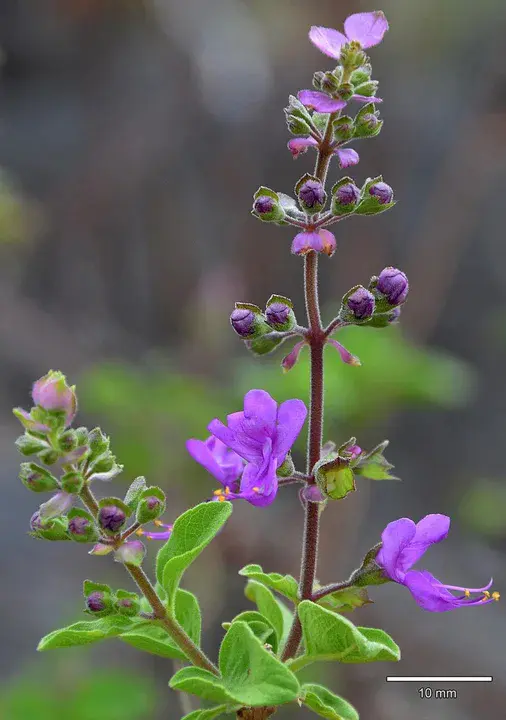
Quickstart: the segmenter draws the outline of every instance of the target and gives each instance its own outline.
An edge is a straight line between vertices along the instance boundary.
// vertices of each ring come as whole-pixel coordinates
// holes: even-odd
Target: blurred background
[[[28,406],[30,383],[51,368],[61,369],[78,387],[82,424],[103,426],[125,470],[111,491],[120,495],[138,473],[168,492],[168,521],[215,490],[213,480],[185,454],[186,437],[205,437],[209,420],[240,408],[244,391],[264,387],[278,399],[307,396],[307,357],[287,376],[278,369],[281,356],[253,360],[230,330],[228,316],[236,299],[264,305],[271,292],[290,296],[302,317],[301,260],[290,255],[291,230],[261,224],[249,215],[252,194],[261,183],[288,192],[315,160],[309,154],[292,163],[282,109],[289,94],[310,85],[313,71],[333,67],[306,39],[311,23],[340,28],[348,13],[375,9],[362,2],[323,0],[2,0],[0,7],[0,355],[0,443],[2,459],[0,634],[2,638],[0,715],[7,720],[173,720],[184,714],[168,685],[170,662],[109,641],[94,649],[35,654],[40,636],[82,616],[81,582],[85,577],[130,589],[126,576],[107,558],[91,558],[79,544],[41,543],[27,536],[28,521],[39,501],[16,480],[20,460],[13,444],[20,430],[9,411],[14,404]],[[446,583],[481,586],[493,575],[495,589],[506,591],[506,493],[504,451],[506,399],[506,297],[503,211],[506,170],[506,4],[501,0],[382,0],[391,28],[383,44],[371,51],[386,126],[379,137],[360,144],[361,163],[352,172],[358,182],[381,173],[396,192],[396,210],[377,218],[357,218],[337,228],[338,254],[321,260],[321,293],[326,320],[335,316],[343,292],[393,263],[409,274],[411,292],[399,330],[351,329],[342,333],[343,342],[362,359],[362,369],[346,366],[328,349],[326,438],[342,443],[353,433],[364,448],[391,438],[388,455],[403,483],[360,483],[359,492],[324,511],[319,578],[323,583],[345,578],[391,519],[440,512],[452,515],[451,536],[423,560]],[[420,610],[405,589],[392,584],[372,589],[374,603],[353,614],[356,624],[384,627],[403,648],[401,665],[312,666],[306,677],[323,680],[354,703],[364,720],[474,720],[486,703],[488,715],[499,717],[506,703],[506,614],[504,603],[435,616]],[[255,561],[268,570],[298,574],[302,512],[294,488],[288,488],[264,511],[239,502],[227,528],[186,576],[186,585],[202,599],[205,648],[214,655],[222,633],[220,625],[248,605],[237,569]],[[384,683],[387,674],[492,674],[494,684],[458,686],[459,700],[419,699],[416,686]],[[304,710],[280,710],[279,718],[309,718]],[[301,466],[305,440],[301,437],[296,455]]]

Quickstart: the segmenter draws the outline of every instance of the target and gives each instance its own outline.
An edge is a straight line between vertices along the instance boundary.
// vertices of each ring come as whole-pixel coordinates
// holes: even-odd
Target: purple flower
[[[186,447],[190,455],[218,480],[229,493],[236,489],[237,482],[241,476],[244,468],[244,460],[237,453],[230,449],[216,437],[212,436],[205,441],[195,439],[187,440]]]
[[[292,138],[288,143],[288,147],[294,159],[295,159],[301,154],[305,153],[309,147],[318,147],[318,141],[314,138],[310,136],[308,137],[304,137]],[[340,168],[344,168],[358,164],[359,160],[359,154],[353,149],[349,148],[343,149],[337,147],[333,150],[333,154],[337,156]]]
[[[208,427],[209,431],[227,447],[247,462],[242,475],[238,492],[224,491],[217,491],[217,497],[225,499],[244,498],[253,505],[262,506],[271,504],[276,496],[278,485],[276,471],[282,464],[300,432],[306,418],[307,410],[303,402],[296,399],[286,401],[279,406],[269,394],[262,390],[251,390],[244,397],[244,411],[231,414],[227,418],[228,426],[223,424],[219,419],[214,419]]]
[[[499,594],[487,592],[493,581],[482,588],[467,588],[443,584],[426,570],[411,570],[412,566],[420,559],[431,545],[441,542],[448,534],[451,518],[438,514],[426,515],[418,524],[407,518],[402,518],[389,524],[382,534],[382,546],[376,558],[377,563],[391,580],[404,585],[409,589],[418,605],[424,609],[433,612],[444,612],[464,606],[486,604],[499,598]],[[480,598],[471,598],[471,593],[483,593]],[[459,591],[462,595],[456,596],[451,591]]]
[[[390,305],[399,305],[406,301],[409,290],[409,285],[407,277],[401,270],[393,267],[386,267],[381,272],[378,278],[377,286],[377,290],[385,295]]]
[[[162,531],[146,531],[140,528],[135,532],[139,536],[143,536],[150,540],[165,540],[169,539],[173,529],[173,525],[164,523],[159,520],[155,520],[154,523],[156,526],[166,528]]]
[[[298,94],[298,98],[303,105],[320,113],[334,113],[344,108],[347,104],[348,100],[344,100],[330,96],[320,91],[310,90],[301,90]],[[368,97],[358,94],[354,94],[350,99],[365,103],[381,103],[382,99],[374,96]]]
[[[331,257],[336,249],[336,240],[334,235],[329,231],[320,227],[317,231],[310,231],[306,230],[296,235],[292,242],[291,251],[293,254],[304,255],[313,250],[317,252],[322,252]]]
[[[40,407],[47,411],[61,411],[65,412],[67,427],[71,423],[77,411],[77,399],[73,387],[68,386],[64,375],[58,371],[51,371],[46,375],[34,383],[32,391],[33,402]]]
[[[362,320],[370,318],[374,311],[375,303],[375,299],[371,292],[370,292],[363,287],[359,287],[347,298],[347,305],[356,320]]]
[[[389,26],[385,16],[381,11],[353,14],[346,19],[344,25],[345,35],[334,29],[315,26],[311,27],[309,34],[310,41],[323,53],[333,58],[339,58],[343,46],[352,41],[357,42],[364,49],[377,45],[382,41],[383,37]]]

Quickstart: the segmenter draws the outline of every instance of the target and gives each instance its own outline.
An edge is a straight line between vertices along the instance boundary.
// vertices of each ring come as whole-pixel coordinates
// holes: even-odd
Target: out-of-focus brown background
[[[190,436],[204,437],[209,419],[239,409],[243,392],[252,387],[266,387],[278,399],[306,396],[307,363],[282,376],[276,359],[252,360],[229,328],[228,315],[236,299],[263,304],[273,291],[292,297],[302,316],[301,261],[289,254],[291,230],[259,224],[249,213],[252,193],[261,183],[288,192],[314,159],[307,154],[294,164],[286,148],[287,135],[282,110],[289,94],[310,85],[313,71],[333,66],[306,39],[310,24],[340,27],[347,13],[374,9],[361,2],[282,0],[3,0],[0,6],[0,168],[0,329],[2,490],[1,617],[4,720],[135,720],[179,718],[183,713],[167,684],[169,661],[137,653],[113,641],[91,650],[34,654],[40,635],[81,617],[80,584],[85,577],[129,588],[120,568],[105,558],[91,558],[80,545],[39,543],[26,535],[28,520],[40,500],[17,481],[18,458],[13,443],[19,431],[9,408],[29,403],[29,384],[51,367],[61,369],[78,385],[83,424],[103,426],[126,469],[112,490],[120,494],[137,473],[164,487],[169,497],[168,519],[211,494],[214,480],[187,459],[183,442]],[[412,294],[403,314],[401,332],[359,329],[342,337],[363,362],[362,369],[343,366],[329,350],[327,358],[327,438],[342,442],[354,433],[365,447],[390,437],[389,455],[403,483],[361,484],[358,493],[324,512],[319,575],[322,582],[345,578],[390,519],[440,512],[452,515],[452,535],[423,560],[429,569],[447,583],[480,586],[494,575],[497,590],[505,589],[506,501],[504,450],[506,399],[506,297],[503,211],[506,176],[506,5],[500,0],[383,0],[391,29],[382,45],[371,50],[375,77],[379,80],[385,126],[378,139],[361,142],[357,181],[382,173],[400,201],[393,212],[374,218],[356,218],[338,227],[338,254],[321,262],[321,293],[327,319],[337,311],[342,293],[392,263],[409,274]],[[313,667],[307,677],[324,680],[355,704],[364,720],[474,720],[484,712],[498,718],[506,703],[506,613],[502,604],[437,615],[422,612],[404,588],[390,585],[372,589],[373,604],[354,614],[357,624],[385,627],[399,643],[404,655],[399,666]],[[202,598],[206,650],[215,654],[222,623],[247,605],[238,568],[255,561],[269,570],[298,574],[302,512],[295,493],[288,489],[265,511],[239,503],[227,528],[188,574],[185,584]],[[494,684],[458,686],[458,700],[420,699],[415,684],[385,684],[385,674],[493,674]],[[309,717],[294,707],[279,713],[280,718]]]

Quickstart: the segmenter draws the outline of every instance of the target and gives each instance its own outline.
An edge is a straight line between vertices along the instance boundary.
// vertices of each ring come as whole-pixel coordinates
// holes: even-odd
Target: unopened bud
[[[60,482],[63,490],[68,493],[75,494],[79,493],[82,489],[84,484],[84,479],[82,474],[78,472],[72,471],[63,475]]]
[[[349,140],[353,137],[354,133],[354,126],[353,119],[348,116],[342,116],[333,121],[334,138],[339,141],[345,141]]]
[[[268,188],[262,187],[254,194],[253,214],[260,219],[267,222],[281,222],[285,215],[285,213],[279,201],[279,196],[273,191]],[[309,130],[308,127],[307,130],[303,130],[301,134],[306,134]]]
[[[385,296],[385,298],[391,306],[397,306],[402,304],[406,300],[409,289],[409,285],[407,277],[401,270],[393,267],[387,267],[383,269],[378,278],[376,289]]]
[[[278,331],[283,332],[291,330],[296,324],[296,320],[291,301],[287,298],[280,296],[273,295],[269,300],[265,311],[265,315],[267,323],[270,327]]]
[[[62,452],[67,453],[73,450],[77,447],[77,437],[76,433],[72,430],[68,430],[61,435],[58,439],[58,446]]]
[[[337,94],[340,99],[347,101],[351,99],[354,93],[353,86],[349,83],[342,83],[337,90]]]
[[[105,595],[103,592],[96,591],[98,592],[91,593],[86,599],[86,607],[89,612],[92,613],[102,612],[107,609],[107,605]]]
[[[69,514],[68,531],[70,538],[76,541],[84,543],[89,542],[96,542],[99,538],[99,533],[93,517],[87,512],[79,508],[74,508]]]
[[[375,304],[375,299],[372,293],[360,285],[352,294],[348,296],[346,303],[346,307],[354,320],[367,320],[373,315]]]
[[[338,216],[353,212],[356,207],[360,197],[360,191],[351,178],[346,178],[343,180],[336,184],[332,190],[332,199],[331,210],[334,215]]]
[[[369,192],[372,196],[376,197],[380,204],[386,204],[392,202],[393,196],[393,191],[390,186],[383,182],[378,182],[373,185],[369,188]]]
[[[45,440],[34,436],[27,432],[17,438],[15,443],[20,453],[27,457],[48,449],[49,445]]]
[[[98,517],[99,525],[107,534],[114,535],[118,533],[124,526],[126,521],[126,515],[123,509],[115,505],[105,505],[100,508]]]
[[[65,417],[65,425],[68,426],[72,421],[77,411],[77,399],[75,393],[75,388],[68,385],[65,377],[60,371],[51,371],[46,375],[35,382],[32,391],[32,397],[35,404],[47,411],[61,411]]]
[[[247,338],[253,334],[253,330],[255,323],[255,313],[250,310],[243,308],[238,308],[233,311],[230,317],[230,321],[234,330],[239,336]]]
[[[19,477],[25,486],[29,489],[35,492],[46,492],[58,489],[58,481],[51,473],[44,468],[34,463],[21,463]]]
[[[116,591],[115,608],[121,615],[130,616],[134,616],[138,614],[140,610],[140,602],[139,598],[136,594],[121,590]]]
[[[132,541],[128,541],[122,544],[115,552],[115,560],[122,563],[140,566],[146,553],[146,549],[143,543],[137,539]]]
[[[136,512],[136,520],[141,524],[147,523],[157,519],[164,513],[166,505],[165,495],[161,489],[157,487],[151,487],[144,490],[139,501]]]
[[[302,209],[313,214],[321,211],[325,205],[327,196],[321,181],[314,179],[310,179],[305,182],[299,187],[298,194],[299,201]]]

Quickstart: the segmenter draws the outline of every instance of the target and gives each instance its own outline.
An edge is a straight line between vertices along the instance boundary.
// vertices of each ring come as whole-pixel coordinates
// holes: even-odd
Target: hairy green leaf
[[[307,684],[302,686],[302,692],[301,696],[302,702],[308,706],[315,713],[329,720],[359,720],[359,715],[352,705],[342,698],[336,695],[326,688],[317,684]]]
[[[56,630],[43,637],[40,641],[37,650],[41,651],[49,649],[79,646],[90,644],[104,639],[118,636],[127,628],[131,625],[131,618],[114,614],[90,621],[81,621],[64,628]]]
[[[298,601],[298,585],[296,579],[290,575],[282,575],[278,573],[264,573],[261,566],[256,564],[248,564],[239,571],[240,575],[256,581],[272,589],[286,597],[296,604]]]

